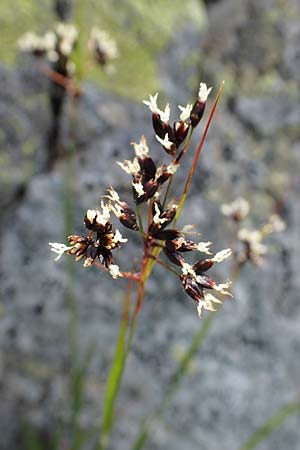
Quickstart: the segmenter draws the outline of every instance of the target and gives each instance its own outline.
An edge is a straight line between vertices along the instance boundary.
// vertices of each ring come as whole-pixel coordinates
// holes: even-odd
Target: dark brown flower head
[[[137,222],[136,213],[125,201],[121,201],[117,192],[111,187],[107,189],[109,195],[105,196],[110,200],[109,208],[116,216],[125,227],[134,231],[138,231],[139,228]]]
[[[194,129],[195,128],[201,120],[204,113],[205,107],[207,100],[208,96],[213,88],[207,88],[207,85],[204,83],[200,83],[200,86],[197,100],[193,106],[190,116],[191,125]]]
[[[204,298],[204,292],[202,287],[198,285],[197,281],[193,277],[186,275],[181,275],[180,278],[181,281],[184,289],[189,296],[197,303],[201,302]]]
[[[70,248],[67,252],[68,255],[74,255],[76,256],[75,261],[76,259],[76,262],[81,260],[81,259],[86,257],[87,252],[88,248],[94,244],[94,242],[92,238],[81,236],[75,235],[71,235],[68,237],[68,241],[71,247]]]
[[[170,135],[170,139],[174,138],[174,134],[173,130],[171,126],[168,122],[163,122],[161,119],[159,112],[156,112],[152,114],[152,118],[153,128],[154,130],[156,135],[163,139],[166,134]]]
[[[68,237],[69,246],[57,243],[50,243],[51,249],[54,252],[58,254],[57,260],[65,253],[69,255],[74,255],[76,262],[84,258],[84,267],[91,266],[96,259],[108,269],[114,264],[114,260],[111,251],[121,246],[121,243],[127,242],[127,239],[124,239],[118,230],[114,231],[110,220],[110,208],[101,201],[102,214],[99,210],[88,210],[85,216],[85,223],[88,230],[90,231],[88,236],[72,235]],[[117,272],[115,268],[112,275],[117,277]]]
[[[174,156],[176,153],[177,148],[175,130],[175,126],[173,127],[169,124],[170,114],[170,107],[168,103],[163,111],[158,108],[157,101],[158,94],[157,93],[153,96],[150,95],[149,101],[142,102],[147,105],[152,113],[152,119],[153,127],[155,132],[156,138],[163,147],[166,152],[171,155]]]
[[[174,123],[174,138],[177,149],[185,139],[188,133],[189,129],[189,124],[186,123],[182,121],[181,121]]]
[[[109,232],[111,225],[108,219],[109,219],[110,215],[109,214],[109,209],[106,209],[102,215],[99,211],[100,210],[89,209],[86,214],[84,218],[84,222],[87,229],[94,232],[98,232],[102,231],[105,232]]]
[[[142,204],[154,196],[160,186],[173,174],[174,174],[178,167],[178,163],[172,163],[168,165],[162,165],[157,168],[153,160],[149,155],[149,149],[147,145],[146,139],[142,137],[139,144],[133,143],[136,156],[133,161],[127,160],[117,163],[125,172],[132,175],[132,183],[134,200],[137,205]]]
[[[125,202],[121,202],[120,205],[122,209],[121,215],[119,217],[120,222],[127,228],[128,228],[134,231],[138,231],[139,228],[137,222],[136,214],[134,210]]]
[[[211,258],[207,258],[199,261],[193,265],[193,268],[196,274],[199,275],[204,272],[208,271],[215,263],[215,261]]]
[[[133,189],[133,196],[134,200],[137,205],[144,203],[152,197],[153,197],[157,190],[159,185],[158,184],[155,180],[151,180],[142,182],[142,179],[139,177],[133,177],[132,185]]]
[[[153,127],[157,135],[162,138],[166,132],[173,129],[169,126],[170,112],[170,107],[168,103],[163,111],[159,109],[157,104],[158,92],[154,96],[150,95],[149,97],[149,101],[143,101],[144,104],[149,107],[149,108],[152,113],[152,117]]]
[[[155,179],[157,182],[160,187],[163,183],[164,183],[173,175],[174,175],[177,170],[180,164],[175,161],[172,162],[172,163],[168,165],[164,164],[158,167],[156,172]]]
[[[185,261],[183,257],[179,252],[173,251],[169,251],[167,247],[167,244],[172,241],[166,241],[166,245],[163,249],[164,254],[166,255],[169,260],[170,261],[174,264],[180,267],[182,267]]]
[[[198,303],[198,313],[200,318],[202,309],[213,311],[215,311],[214,303],[222,303],[221,301],[205,290],[213,290],[218,292],[223,295],[232,295],[227,290],[231,283],[229,281],[223,284],[218,284],[204,273],[212,267],[216,262],[220,262],[229,257],[232,253],[230,249],[226,249],[217,253],[213,258],[207,259],[202,259],[192,266],[186,262],[182,266],[182,274],[180,278],[184,289],[193,300]]]
[[[196,243],[190,240],[186,240],[184,236],[180,235],[175,239],[166,241],[164,251],[169,260],[173,262],[178,265],[182,266],[186,262],[180,254],[181,253],[193,251],[199,251],[202,253],[211,254],[210,250],[211,242],[204,242]],[[194,270],[194,265],[193,268]]]
[[[177,211],[178,205],[174,203],[169,204],[167,208],[164,210],[159,200],[155,200],[153,203],[152,208],[152,222],[149,227],[149,229],[150,233],[155,230],[161,230],[165,228],[171,223],[175,216]]]
[[[170,155],[175,156],[177,148],[173,131],[171,128],[172,132],[173,133],[167,133],[161,138],[157,135],[155,136],[157,140],[163,147],[166,152]]]

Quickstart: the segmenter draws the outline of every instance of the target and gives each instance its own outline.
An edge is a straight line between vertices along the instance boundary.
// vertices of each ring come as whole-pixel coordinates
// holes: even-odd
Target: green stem
[[[114,422],[115,403],[120,386],[125,367],[125,365],[128,354],[125,343],[127,330],[129,321],[129,317],[133,280],[129,280],[123,308],[123,311],[120,330],[113,361],[110,370],[107,382],[104,401],[104,408],[99,441],[98,450],[105,450]]]
[[[287,419],[292,415],[296,413],[300,414],[300,402],[291,402],[281,408],[270,418],[252,434],[248,440],[240,448],[240,450],[252,450],[256,448],[260,443],[264,441],[275,431],[280,428]]]
[[[139,231],[142,235],[143,236],[145,235],[143,225],[141,214],[141,212],[140,205],[137,205],[136,208],[137,217],[138,219]]]
[[[172,273],[178,278],[180,275],[177,271],[167,264],[165,263],[157,257],[156,257],[152,255],[151,254],[151,258],[155,260],[156,263],[162,266]]]

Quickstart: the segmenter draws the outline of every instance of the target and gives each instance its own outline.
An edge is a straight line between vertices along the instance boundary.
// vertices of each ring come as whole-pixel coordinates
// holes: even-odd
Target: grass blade
[[[122,320],[118,339],[113,360],[108,377],[104,401],[104,408],[101,429],[100,441],[98,448],[100,450],[104,450],[106,447],[110,433],[114,423],[114,416],[115,404],[125,366],[126,358],[126,335],[129,319],[129,314],[131,299],[131,294],[133,281],[129,280],[128,286],[125,299]]]
[[[264,441],[275,431],[280,428],[287,419],[287,418],[296,413],[300,414],[300,402],[293,402],[286,405],[281,408],[270,418],[252,434],[250,438],[240,447],[240,450],[252,450],[256,448],[260,443]]]

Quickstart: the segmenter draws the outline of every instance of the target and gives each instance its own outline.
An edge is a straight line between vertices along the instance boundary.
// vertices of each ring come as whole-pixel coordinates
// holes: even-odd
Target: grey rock
[[[274,2],[248,0],[232,15],[233,1],[224,20],[225,2],[211,6],[210,19],[223,33],[223,39],[213,40],[214,31],[209,29],[201,37],[192,30],[184,31],[182,41],[179,34],[161,60],[161,75],[167,95],[174,105],[190,101],[194,95],[181,75],[199,77],[195,64],[181,71],[184,54],[199,41],[202,51],[206,50],[205,71],[214,86],[229,63],[233,71],[234,91],[220,105],[208,135],[180,225],[197,223],[204,240],[213,240],[215,251],[230,246],[233,230],[219,212],[220,204],[243,194],[251,203],[251,217],[246,226],[255,227],[263,223],[273,210],[275,201],[287,223],[287,230],[269,240],[269,254],[263,267],[245,267],[233,285],[234,298],[226,301],[216,316],[212,327],[180,388],[176,393],[164,418],[155,427],[148,449],[238,449],[249,435],[284,404],[299,398],[299,348],[300,344],[299,265],[299,134],[295,131],[299,118],[298,99],[285,89],[285,77],[296,77],[294,65],[287,55],[295,51],[293,38],[275,48],[276,57],[265,63],[262,57],[273,42],[269,35],[265,41],[264,26],[272,34],[288,20],[286,16],[275,22],[268,23],[266,12]],[[75,304],[78,318],[78,359],[83,362],[89,349],[94,348],[87,375],[83,407],[78,420],[84,428],[98,427],[106,379],[118,333],[125,286],[124,280],[115,281],[94,268],[87,269],[63,259],[55,263],[47,242],[64,241],[67,234],[84,232],[83,218],[86,208],[95,208],[111,183],[127,201],[131,201],[130,179],[114,162],[133,157],[130,142],[139,140],[141,134],[146,134],[154,160],[158,163],[166,157],[153,137],[150,112],[145,107],[101,92],[91,85],[84,86],[84,94],[78,103],[77,144],[75,155],[65,154],[54,166],[52,172],[40,172],[41,161],[45,155],[45,138],[49,125],[46,84],[35,81],[27,70],[11,70],[0,66],[0,111],[4,131],[2,154],[10,155],[9,163],[3,164],[0,183],[7,186],[1,228],[0,264],[1,292],[0,346],[1,398],[0,413],[1,435],[0,449],[19,450],[18,436],[23,419],[37,430],[53,434],[59,418],[70,419],[70,318]],[[158,266],[149,282],[131,354],[127,366],[117,407],[117,420],[110,448],[128,449],[137,435],[139,424],[160,401],[183,351],[187,348],[200,325],[193,301],[185,295],[179,281]],[[298,450],[300,439],[297,417],[292,417],[261,446],[262,450]],[[272,96],[253,83],[251,96],[239,64],[252,63],[254,80],[279,61],[280,70],[277,89]],[[129,270],[132,262],[141,256],[140,242],[135,233],[123,232],[130,240],[115,256],[121,267]],[[65,106],[62,139],[67,148],[70,143],[70,112],[73,105],[69,102]],[[224,263],[210,272],[219,280],[230,278],[230,263]],[[201,124],[186,158],[185,168],[189,167],[201,132]],[[182,192],[185,175],[180,171],[173,192],[178,195]],[[29,139],[33,140],[33,152],[25,157],[21,146]],[[27,185],[22,198],[14,199],[18,183]],[[264,50],[256,65],[254,47],[259,41]],[[237,50],[239,36],[243,36],[243,49]],[[254,45],[251,40],[253,30],[258,31]],[[7,182],[4,176],[14,170]]]

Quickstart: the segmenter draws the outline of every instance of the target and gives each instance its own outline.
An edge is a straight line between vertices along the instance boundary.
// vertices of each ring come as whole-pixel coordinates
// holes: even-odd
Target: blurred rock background
[[[0,258],[0,335],[1,355],[0,450],[34,449],[32,435],[38,435],[44,449],[51,447],[59,425],[70,416],[70,336],[75,331],[78,336],[77,360],[84,360],[92,347],[80,421],[83,428],[94,429],[99,423],[106,377],[117,336],[125,282],[112,280],[95,269],[84,269],[63,259],[55,264],[47,242],[62,242],[67,233],[84,231],[82,221],[86,209],[96,207],[107,186],[111,184],[130,199],[129,179],[114,162],[132,157],[131,143],[145,133],[155,161],[165,158],[153,137],[149,110],[140,102],[159,89],[161,102],[170,101],[174,113],[176,105],[193,101],[200,80],[204,80],[216,90],[224,78],[226,87],[206,143],[183,215],[185,223],[197,224],[205,240],[213,240],[215,250],[229,247],[233,232],[220,211],[220,205],[243,195],[251,204],[249,226],[258,227],[276,210],[287,224],[286,230],[268,240],[269,252],[263,267],[245,266],[233,286],[234,298],[224,304],[187,377],[175,396],[164,420],[158,426],[147,449],[183,450],[237,450],[253,431],[284,404],[299,399],[300,352],[299,253],[300,209],[299,201],[300,99],[300,0],[266,0],[174,1],[147,2],[140,0],[76,3],[60,2],[56,11],[65,19],[70,15],[86,34],[93,23],[105,28],[116,38],[120,53],[113,75],[95,69],[87,70],[78,104],[78,123],[75,148],[69,153],[72,103],[66,101],[60,140],[65,151],[50,170],[45,170],[50,116],[48,98],[49,80],[41,73],[35,59],[17,53],[16,41],[26,30],[45,32],[57,18],[52,1],[16,0],[13,8],[7,0],[1,5],[0,84],[0,187],[1,191]],[[132,353],[129,360],[118,405],[116,425],[110,449],[130,449],[141,420],[157,405],[180,356],[200,326],[194,305],[171,276],[158,267],[150,281]],[[261,446],[261,450],[298,450],[300,445],[299,416],[294,415]],[[128,267],[128,261],[139,257],[138,242],[135,236],[118,254],[120,267]],[[230,262],[214,272],[221,279],[230,275]],[[182,172],[174,192],[181,193],[184,177]],[[196,130],[193,148],[197,145],[201,129]],[[185,167],[193,160],[191,152],[186,158]],[[79,319],[70,324],[73,310]]]

